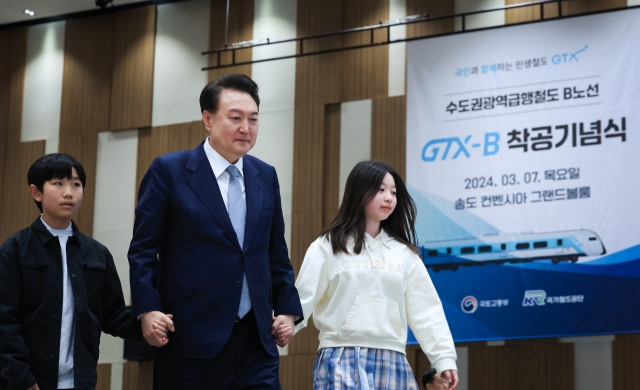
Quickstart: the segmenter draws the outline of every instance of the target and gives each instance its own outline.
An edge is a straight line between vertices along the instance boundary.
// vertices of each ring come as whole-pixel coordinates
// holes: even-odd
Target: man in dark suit
[[[258,129],[258,86],[247,75],[224,75],[205,87],[200,97],[203,124],[210,137],[191,151],[182,151],[155,158],[141,183],[133,235],[128,255],[134,316],[140,319],[145,337],[151,345],[160,346],[154,368],[154,389],[280,389],[278,374],[279,359],[276,345],[285,346],[292,336],[294,321],[302,320],[302,312],[284,237],[284,225],[278,179],[274,167],[246,154],[255,145]],[[173,332],[166,338],[153,335],[156,321],[164,321]],[[173,313],[173,320],[164,313]]]

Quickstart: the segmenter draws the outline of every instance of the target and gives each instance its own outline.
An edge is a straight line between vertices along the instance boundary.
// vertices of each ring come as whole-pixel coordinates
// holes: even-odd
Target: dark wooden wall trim
[[[640,389],[640,334],[628,334],[626,335],[617,335],[612,344],[612,362],[613,390],[635,390]]]
[[[156,6],[148,6],[123,11],[115,14],[113,61],[109,130],[116,130],[134,129],[151,126],[153,87],[154,61],[156,18]]]
[[[59,152],[74,155],[83,165],[87,178],[86,190],[81,208],[74,219],[85,234],[92,235],[95,193],[97,154],[97,133],[109,130],[112,73],[114,13],[101,16],[71,20],[66,23],[60,129]]]

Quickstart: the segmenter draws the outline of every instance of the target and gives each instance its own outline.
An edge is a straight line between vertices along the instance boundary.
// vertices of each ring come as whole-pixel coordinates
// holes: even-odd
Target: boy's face
[[[30,191],[34,200],[42,203],[44,221],[51,227],[55,229],[66,229],[69,225],[72,216],[76,213],[80,206],[82,201],[84,190],[76,169],[72,167],[72,173],[71,178],[53,178],[45,182],[41,193],[35,185],[30,185]]]
[[[446,390],[449,388],[449,384],[446,379],[445,379],[441,377],[437,374],[435,374],[432,383],[427,383],[426,388],[426,390]]]

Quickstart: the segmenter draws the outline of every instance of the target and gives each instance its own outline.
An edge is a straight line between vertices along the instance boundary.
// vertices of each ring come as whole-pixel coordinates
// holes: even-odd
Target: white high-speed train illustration
[[[472,266],[492,263],[496,264],[526,262],[537,260],[550,260],[554,263],[565,261],[576,262],[580,256],[594,256],[606,254],[606,250],[601,240],[597,234],[589,230],[571,230],[565,231],[542,233],[501,233],[490,235],[485,235],[472,239],[426,242],[420,244],[419,248],[425,266],[438,270],[447,269],[455,270],[460,266]]]

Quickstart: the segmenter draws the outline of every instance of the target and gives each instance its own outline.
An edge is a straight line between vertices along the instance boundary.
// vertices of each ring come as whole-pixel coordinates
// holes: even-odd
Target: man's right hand
[[[140,318],[143,336],[150,345],[157,347],[162,347],[168,343],[168,338],[158,331],[158,325],[154,322],[163,322],[172,333],[175,330],[171,315],[167,315],[159,311],[153,311],[143,314]]]
[[[37,383],[35,384],[26,390],[40,390],[40,389]]]

